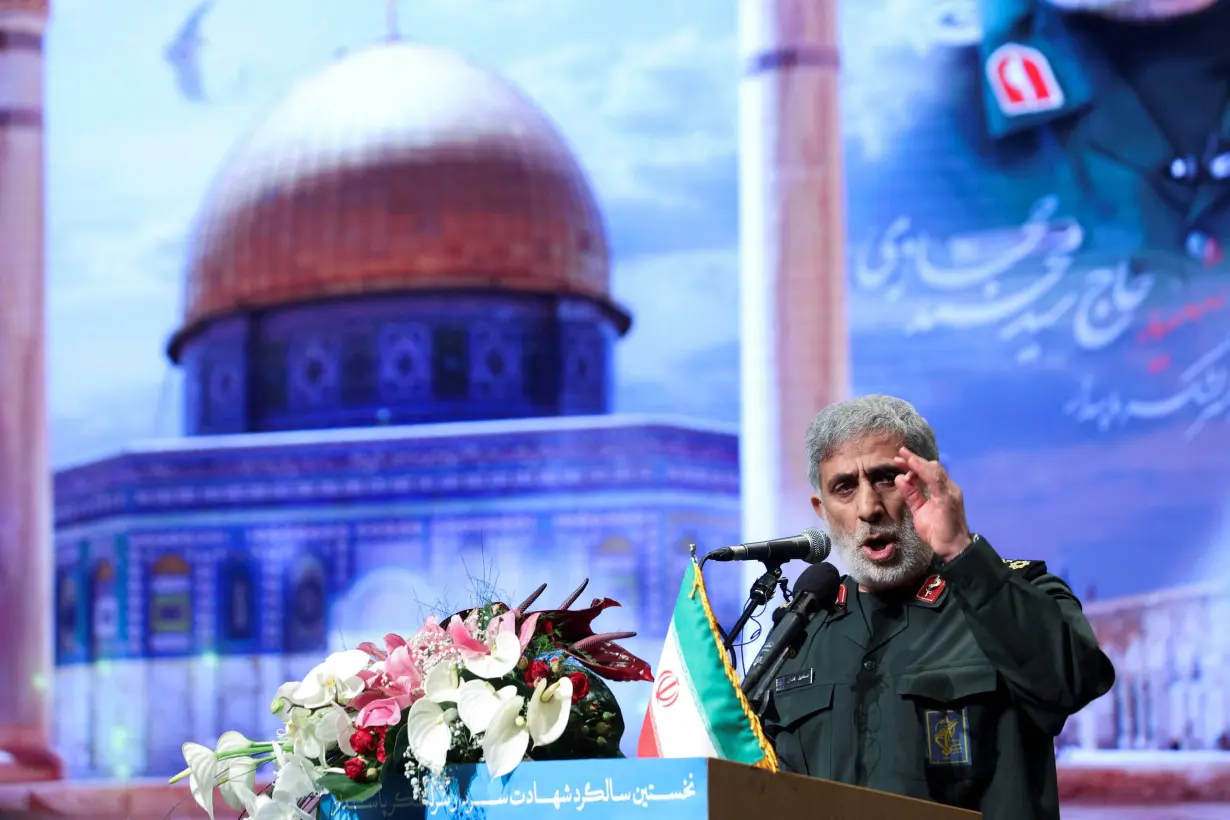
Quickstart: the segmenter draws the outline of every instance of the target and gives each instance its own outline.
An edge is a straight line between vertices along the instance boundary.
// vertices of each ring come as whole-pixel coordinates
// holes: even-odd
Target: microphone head
[[[840,573],[834,565],[822,562],[808,567],[799,576],[794,585],[793,592],[796,598],[803,593],[812,593],[824,609],[830,607],[836,599],[837,591],[841,581]]]
[[[811,548],[811,552],[804,560],[810,564],[817,564],[826,560],[832,550],[832,543],[829,534],[813,527],[805,530],[803,534],[807,539]]]

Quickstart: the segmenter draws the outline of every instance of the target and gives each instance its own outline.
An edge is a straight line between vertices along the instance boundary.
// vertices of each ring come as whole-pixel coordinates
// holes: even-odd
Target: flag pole
[[[398,5],[397,0],[386,0],[386,24],[389,41],[395,41],[400,39],[398,28]]]

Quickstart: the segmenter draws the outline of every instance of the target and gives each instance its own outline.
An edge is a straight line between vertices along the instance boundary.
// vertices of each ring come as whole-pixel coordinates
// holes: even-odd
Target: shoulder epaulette
[[[1038,560],[1003,559],[1004,563],[1011,571],[1021,573],[1024,579],[1032,582],[1041,576],[1047,574],[1048,570],[1045,562]]]

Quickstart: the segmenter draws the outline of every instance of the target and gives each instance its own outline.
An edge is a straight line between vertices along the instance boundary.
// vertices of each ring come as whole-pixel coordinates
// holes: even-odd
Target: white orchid
[[[514,697],[503,700],[492,717],[482,740],[483,755],[491,778],[499,778],[513,771],[524,758],[531,741],[538,746],[547,745],[559,739],[566,727],[572,704],[572,682],[567,676],[549,685],[544,680],[538,680],[524,717],[520,712],[525,704],[523,697]]]
[[[215,749],[211,750],[201,744],[189,743],[182,744],[182,752],[188,765],[190,793],[197,804],[201,806],[212,820],[215,787],[232,809],[243,809],[243,794],[254,789],[257,764],[252,755],[218,756],[251,749],[255,746],[260,746],[238,732],[230,731],[220,737]]]
[[[364,690],[365,683],[358,673],[367,669],[371,662],[370,655],[360,650],[347,650],[331,654],[323,662],[312,669],[292,694],[291,698],[295,704],[311,709],[321,708],[333,703],[346,703]]]
[[[429,698],[421,698],[412,705],[406,716],[406,735],[408,747],[411,754],[420,764],[437,774],[443,770],[452,741],[452,723],[457,720],[458,714],[457,709],[445,708]]]
[[[278,771],[274,784],[274,797],[289,799],[293,803],[318,792],[316,769],[309,760],[293,752],[287,752],[279,746],[275,746],[274,752]]]
[[[461,685],[456,703],[460,719],[475,737],[486,731],[501,703],[515,695],[517,690],[515,686],[506,686],[497,691],[491,683],[485,680],[470,680]]]
[[[451,663],[444,662],[436,665],[426,674],[423,685],[424,694],[427,700],[437,703],[456,703],[460,695],[460,689],[461,683],[458,668]]]
[[[284,724],[290,723],[292,711],[295,707],[292,697],[301,684],[299,681],[284,682],[277,691],[270,707],[270,712]]]
[[[334,704],[330,708],[312,712],[297,708],[292,710],[291,721],[287,726],[287,736],[292,742],[295,753],[305,757],[323,761],[327,753],[334,747],[340,748],[350,756],[354,754],[349,742],[349,738],[354,730],[349,716],[343,708]]]
[[[247,816],[253,820],[313,820],[313,816],[298,807],[296,798],[285,792],[280,793],[276,790],[272,796],[265,794],[256,795],[251,789],[241,793],[242,807],[246,810]]]

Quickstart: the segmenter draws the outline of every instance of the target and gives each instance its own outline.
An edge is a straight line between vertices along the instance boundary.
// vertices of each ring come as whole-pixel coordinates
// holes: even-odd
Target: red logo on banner
[[[986,64],[986,76],[1001,109],[1007,115],[1023,115],[1059,109],[1064,105],[1064,94],[1046,57],[1038,49],[1010,42],[993,51]]]
[[[665,671],[659,677],[658,683],[655,692],[655,697],[661,706],[666,707],[672,706],[677,700],[679,696],[679,683],[677,678],[673,672],[669,671]]]

